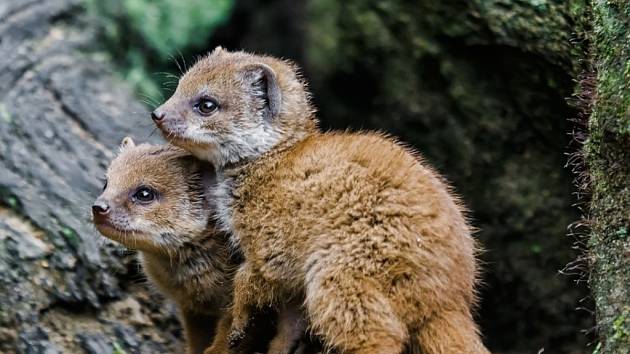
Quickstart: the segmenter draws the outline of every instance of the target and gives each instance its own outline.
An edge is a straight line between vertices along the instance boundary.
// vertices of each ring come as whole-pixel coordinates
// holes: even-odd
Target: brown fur
[[[272,58],[218,49],[197,63],[181,80],[175,93],[157,112],[165,118],[158,124],[166,138],[218,167],[217,216],[221,226],[232,233],[232,242],[243,251],[246,261],[236,274],[233,312],[232,339],[242,334],[252,309],[272,305],[278,308],[291,301],[302,301],[313,332],[322,336],[326,345],[346,353],[401,353],[406,345],[414,353],[487,353],[472,317],[476,276],[475,245],[461,205],[448,186],[419,156],[379,133],[320,133],[303,83],[296,74],[294,66]],[[200,95],[211,95],[218,103],[219,109],[211,115],[201,116],[191,106]],[[277,114],[270,115],[273,105],[280,105]],[[272,92],[280,89],[279,98]]]
[[[185,332],[188,353],[201,353],[209,346],[214,333],[213,349],[217,352],[228,352],[227,336],[232,318],[225,309],[231,298],[233,270],[237,265],[230,258],[230,250],[226,245],[227,237],[209,224],[210,212],[204,197],[204,190],[199,163],[183,150],[171,146],[135,145],[126,137],[119,155],[112,162],[107,172],[107,185],[95,204],[106,204],[111,208],[107,215],[94,214],[94,221],[100,232],[107,237],[139,251],[142,267],[151,283],[161,292],[176,303]],[[135,203],[132,196],[139,186],[149,186],[159,193],[159,198],[153,203],[145,205]]]

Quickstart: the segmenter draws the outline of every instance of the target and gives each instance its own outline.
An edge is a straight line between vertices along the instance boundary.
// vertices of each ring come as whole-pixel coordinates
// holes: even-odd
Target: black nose
[[[163,120],[165,116],[165,114],[160,112],[154,111],[152,112],[151,113],[151,117],[155,122],[159,122]]]
[[[109,214],[110,209],[108,205],[102,202],[96,202],[92,207],[92,211],[93,215],[106,215],[108,212]]]

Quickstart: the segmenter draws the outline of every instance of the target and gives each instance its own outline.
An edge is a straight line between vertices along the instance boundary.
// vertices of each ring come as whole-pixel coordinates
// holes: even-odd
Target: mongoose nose
[[[110,209],[108,205],[103,202],[99,202],[97,201],[92,207],[92,212],[94,216],[103,215],[105,215],[109,213]]]
[[[164,119],[165,115],[165,114],[160,112],[154,111],[152,112],[151,113],[151,117],[156,123],[161,121]]]

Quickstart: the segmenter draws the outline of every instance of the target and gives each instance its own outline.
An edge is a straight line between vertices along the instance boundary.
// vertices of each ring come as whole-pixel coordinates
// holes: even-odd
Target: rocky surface
[[[89,50],[94,44],[88,25],[81,22],[81,2],[73,0],[22,0],[0,2],[0,353],[156,353],[177,352],[180,347],[180,332],[172,307],[148,290],[132,254],[105,241],[97,234],[90,221],[90,205],[102,188],[102,176],[116,146],[124,136],[130,135],[141,141],[150,139],[152,126],[145,107],[138,103],[128,89],[114,78],[102,56]]]

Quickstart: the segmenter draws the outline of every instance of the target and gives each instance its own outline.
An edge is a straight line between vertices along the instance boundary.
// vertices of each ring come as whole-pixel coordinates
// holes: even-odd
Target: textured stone
[[[140,141],[148,140],[151,124],[146,108],[135,100],[129,90],[114,78],[102,56],[88,49],[94,47],[92,33],[84,28],[82,2],[78,0],[36,0],[3,1],[0,7],[0,294],[0,353],[112,353],[118,343],[110,338],[121,336],[121,345],[130,353],[175,352],[179,345],[176,333],[177,323],[172,311],[154,311],[163,306],[162,299],[148,297],[145,287],[134,285],[138,274],[132,256],[100,238],[90,221],[90,206],[100,189],[105,168],[122,138],[128,134]],[[121,312],[109,312],[109,304],[120,300],[123,293],[135,302],[137,315],[131,318]]]

